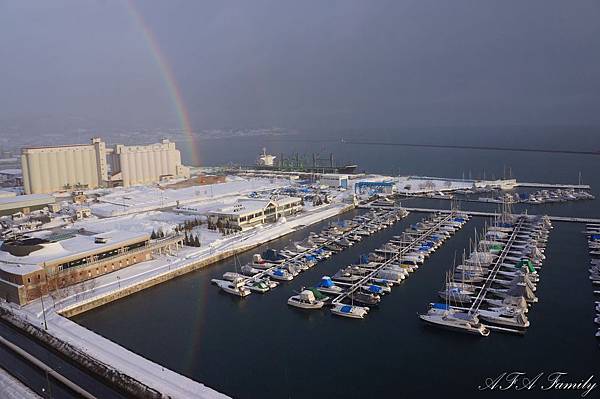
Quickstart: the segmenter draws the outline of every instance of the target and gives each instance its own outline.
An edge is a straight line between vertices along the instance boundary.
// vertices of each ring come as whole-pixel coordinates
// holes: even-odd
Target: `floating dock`
[[[347,290],[340,294],[332,300],[332,305],[340,304],[344,300],[348,298],[352,294],[375,276],[385,267],[392,264],[400,259],[406,253],[413,250],[414,245],[428,238],[436,232],[437,232],[439,228],[456,216],[456,212],[449,212],[447,216],[441,219],[434,225],[424,232],[417,234],[415,239],[411,240],[410,244],[404,247],[396,254],[382,263],[358,281],[350,285],[350,286]]]
[[[586,223],[595,224],[600,223],[600,218],[589,218],[575,217],[553,216],[548,215],[549,220],[557,222],[563,222]],[[406,210],[410,212],[429,213],[433,213],[437,212],[442,213],[451,213],[452,210],[435,209],[425,208],[413,208],[407,207]],[[500,216],[500,214],[496,212],[489,212],[475,211],[461,210],[461,213],[467,214],[470,216],[474,216],[491,217]],[[542,216],[540,215],[535,215],[531,214],[528,216]],[[370,208],[370,206],[363,206],[366,208]]]
[[[269,277],[269,273],[276,269],[281,268],[286,266],[286,264],[301,260],[308,256],[309,256],[320,250],[326,249],[326,245],[334,244],[338,241],[351,235],[357,230],[362,228],[371,223],[388,219],[396,214],[404,208],[393,208],[391,209],[387,209],[387,212],[375,216],[371,219],[365,221],[359,224],[348,231],[341,234],[330,240],[320,243],[315,247],[310,248],[305,251],[303,251],[281,263],[276,263],[271,267],[260,272],[252,276],[243,277],[242,281],[246,286],[249,282],[258,281]]]

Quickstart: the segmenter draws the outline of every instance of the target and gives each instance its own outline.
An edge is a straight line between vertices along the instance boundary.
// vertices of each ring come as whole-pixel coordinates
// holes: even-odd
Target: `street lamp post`
[[[46,316],[45,312],[45,308],[43,299],[44,293],[43,287],[44,286],[40,287],[41,294],[40,298],[42,307],[43,318],[44,322],[44,329],[48,331]],[[44,273],[46,286],[47,286],[46,269],[46,264],[44,261]]]
[[[40,297],[42,306],[43,319],[44,323],[44,329],[47,330],[48,330],[47,325],[45,310],[45,308],[43,298],[43,289]]]

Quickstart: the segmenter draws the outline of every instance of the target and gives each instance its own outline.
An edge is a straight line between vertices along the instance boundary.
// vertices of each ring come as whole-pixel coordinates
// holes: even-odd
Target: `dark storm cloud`
[[[504,1],[245,1],[241,2],[159,1],[137,1],[137,7],[156,36],[176,76],[195,126],[384,126],[534,124],[600,124],[600,1]],[[174,107],[143,35],[123,1],[87,2],[83,1],[23,2],[16,1],[0,2],[0,118],[38,114],[77,115],[118,124],[176,125]]]

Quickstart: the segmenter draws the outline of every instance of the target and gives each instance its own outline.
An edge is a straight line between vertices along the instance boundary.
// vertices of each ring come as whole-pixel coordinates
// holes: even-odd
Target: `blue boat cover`
[[[432,306],[432,308],[438,309],[442,309],[446,310],[449,309],[449,306],[445,304],[441,303],[434,303]]]
[[[382,288],[376,285],[370,285],[369,287],[369,291],[375,293],[380,293],[382,290]]]
[[[329,278],[327,277],[323,277],[320,283],[321,288],[322,287],[329,288],[329,287],[333,287],[334,285],[333,281]]]
[[[340,310],[341,312],[346,313],[350,313],[352,308],[352,306],[346,305],[345,305],[340,308]]]
[[[274,272],[275,275],[278,276],[282,276],[284,275],[284,271],[281,269],[276,269]]]

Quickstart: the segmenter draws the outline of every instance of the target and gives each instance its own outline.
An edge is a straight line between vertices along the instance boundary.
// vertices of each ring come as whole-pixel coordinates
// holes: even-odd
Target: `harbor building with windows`
[[[178,235],[151,241],[150,235],[146,233],[115,231],[98,234],[67,231],[41,238],[35,237],[24,237],[12,240],[4,241],[0,247],[0,297],[8,301],[23,305],[45,294],[56,292],[73,285],[151,259],[154,254],[165,252],[172,253],[183,245],[183,237]]]
[[[208,217],[209,223],[231,229],[236,230],[245,230],[261,224],[274,222],[285,216],[293,215],[301,211],[303,207],[302,198],[292,197],[282,197],[275,199],[262,199],[248,198],[240,199],[231,205],[209,212]]]

